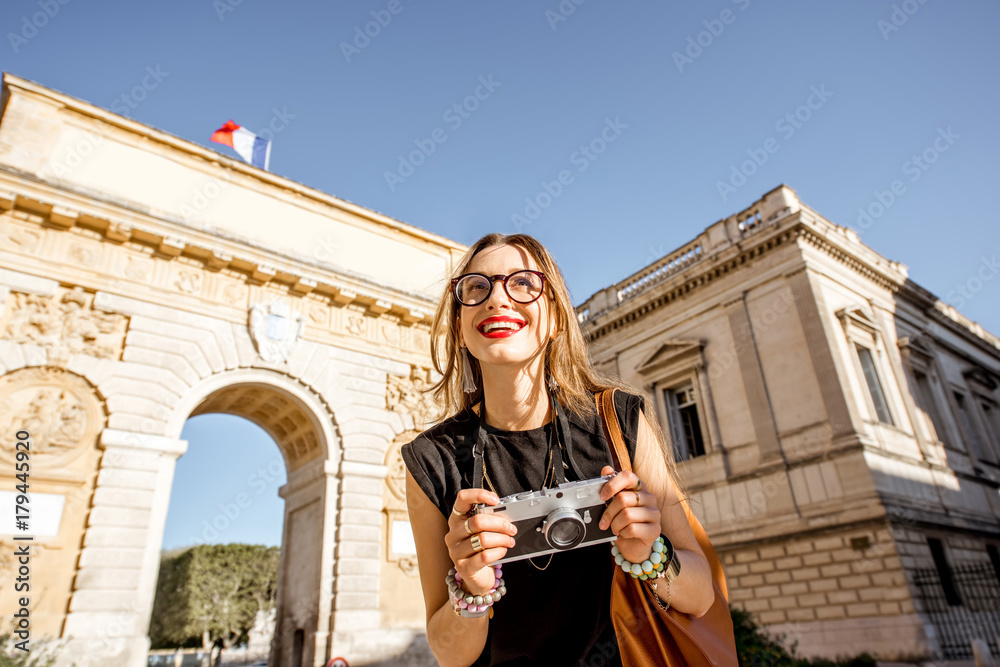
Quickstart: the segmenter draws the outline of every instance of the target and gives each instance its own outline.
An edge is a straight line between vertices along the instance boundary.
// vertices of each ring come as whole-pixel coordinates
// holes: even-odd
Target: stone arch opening
[[[275,632],[271,644],[270,665],[291,665],[301,658],[303,664],[315,664],[328,650],[333,590],[334,551],[338,487],[336,474],[340,457],[340,442],[330,409],[315,393],[287,375],[263,369],[243,369],[224,373],[207,378],[176,406],[166,428],[169,436],[178,437],[190,417],[219,413],[245,418],[263,429],[277,444],[287,470],[287,483],[277,491],[286,504],[284,508],[275,620]]]

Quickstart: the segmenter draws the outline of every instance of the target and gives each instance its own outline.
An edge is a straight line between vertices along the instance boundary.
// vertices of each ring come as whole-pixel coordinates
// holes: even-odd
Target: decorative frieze
[[[354,338],[361,343],[390,347],[413,355],[427,355],[430,343],[429,328],[430,317],[424,308],[386,298],[371,286],[367,292],[273,266],[264,266],[253,260],[233,256],[217,248],[203,248],[187,239],[159,237],[122,222],[102,224],[100,219],[88,214],[73,218],[70,225],[51,225],[47,215],[15,209],[0,217],[0,245],[34,262],[44,247],[47,261],[57,262],[76,274],[84,269],[93,280],[92,287],[124,294],[137,288],[159,290],[167,298],[203,301],[206,310],[220,305],[242,310],[254,303],[285,302],[311,326],[311,338],[330,343],[330,336]],[[16,196],[17,206],[29,206],[33,200]],[[237,313],[217,308],[217,312],[231,319]]]
[[[121,354],[127,323],[126,318],[120,315],[93,310],[94,295],[77,287],[72,289],[59,288],[54,296],[48,297],[33,294],[17,293],[13,294],[13,304],[5,318],[3,329],[3,338],[19,343],[32,343],[44,349],[50,364],[65,365],[73,354],[81,354],[107,359],[118,359]]]

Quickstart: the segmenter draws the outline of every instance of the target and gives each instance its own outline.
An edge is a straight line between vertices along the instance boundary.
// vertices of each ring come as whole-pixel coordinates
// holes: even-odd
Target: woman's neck
[[[485,410],[485,421],[489,426],[502,430],[515,431],[535,429],[542,426],[550,420],[550,408],[544,375],[544,364],[538,363],[525,368],[511,369],[504,367],[482,368]]]

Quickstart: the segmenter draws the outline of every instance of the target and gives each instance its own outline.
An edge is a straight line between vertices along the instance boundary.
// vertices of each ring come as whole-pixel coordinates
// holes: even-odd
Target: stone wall
[[[789,643],[797,641],[800,653],[809,656],[830,656],[874,650],[884,655],[921,653],[927,646],[923,625],[916,619],[914,603],[892,529],[883,524],[843,531],[797,536],[793,539],[725,552],[722,556],[733,605],[754,613],[770,633],[784,635]]]

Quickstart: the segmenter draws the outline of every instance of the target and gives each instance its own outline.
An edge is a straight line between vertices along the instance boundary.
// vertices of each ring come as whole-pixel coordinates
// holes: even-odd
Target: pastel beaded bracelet
[[[667,554],[668,548],[665,543],[665,539],[661,534],[652,545],[652,551],[649,558],[640,563],[633,563],[624,558],[614,543],[611,548],[616,564],[633,577],[643,580],[657,578],[662,575],[667,555],[672,558],[672,554]]]
[[[453,611],[458,615],[465,618],[474,618],[481,617],[487,614],[494,603],[502,598],[507,592],[500,565],[494,565],[495,584],[487,594],[479,596],[468,593],[461,587],[462,579],[455,568],[451,568],[446,578]]]

